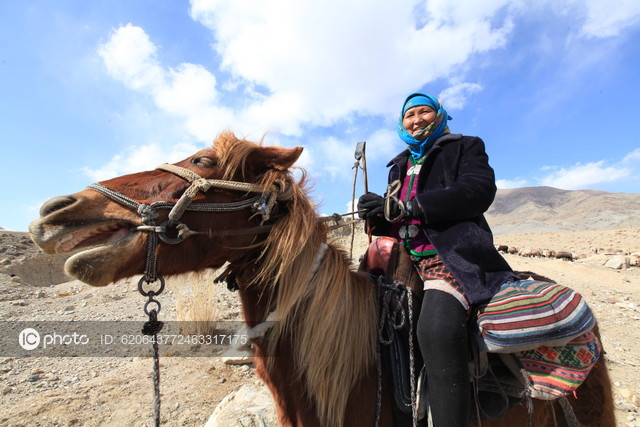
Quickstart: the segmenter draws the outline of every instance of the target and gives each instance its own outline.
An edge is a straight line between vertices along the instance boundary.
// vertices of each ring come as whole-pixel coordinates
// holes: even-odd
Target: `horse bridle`
[[[143,280],[149,283],[160,280],[160,291],[155,291],[156,296],[164,287],[164,279],[156,273],[156,249],[160,240],[168,244],[178,244],[191,236],[203,234],[221,236],[256,235],[268,232],[273,226],[264,223],[270,219],[274,207],[278,201],[291,199],[291,188],[283,188],[277,183],[268,188],[258,184],[205,178],[190,170],[176,165],[162,164],[155,169],[173,173],[191,184],[184,192],[177,202],[159,201],[148,204],[142,203],[98,183],[90,185],[89,188],[140,214],[143,225],[135,228],[139,231],[149,233],[148,237],[145,272],[138,285],[139,290],[145,295],[142,289]],[[234,212],[250,208],[253,214],[250,219],[257,215],[261,216],[260,226],[238,230],[222,230],[214,233],[210,230],[206,232],[194,231],[179,220],[186,211],[209,212]],[[244,200],[231,202],[209,203],[192,203],[194,198],[201,192],[205,192],[213,188],[260,194]],[[158,226],[155,222],[161,209],[170,209],[167,220]],[[169,236],[167,232],[173,232],[175,236]]]
[[[143,310],[149,317],[142,330],[143,334],[153,336],[153,347],[154,413],[155,425],[160,426],[160,390],[159,385],[160,377],[158,343],[155,337],[162,328],[163,322],[156,320],[161,307],[160,302],[154,298],[164,291],[165,282],[163,276],[157,275],[156,266],[157,259],[156,250],[160,240],[168,244],[177,244],[194,235],[205,234],[222,236],[258,234],[268,232],[272,226],[264,223],[270,219],[272,211],[278,201],[290,199],[292,195],[292,189],[275,184],[267,188],[257,184],[204,178],[190,170],[176,165],[162,164],[155,169],[173,173],[191,184],[176,202],[160,201],[149,204],[142,203],[98,183],[87,187],[140,214],[143,225],[136,228],[139,231],[148,233],[145,273],[138,283],[138,292],[148,298]],[[257,215],[261,216],[260,226],[239,230],[216,232],[201,232],[190,230],[188,226],[179,220],[186,211],[213,212],[234,212],[248,208],[254,213],[249,219]],[[248,193],[258,193],[257,196],[240,201],[216,203],[193,203],[194,198],[201,192],[206,192],[213,188],[217,188]],[[170,209],[167,220],[158,226],[155,222],[161,209]],[[157,290],[144,290],[143,283],[151,284],[157,280],[161,281]],[[167,234],[168,230],[174,230],[175,238]],[[157,308],[148,309],[150,304],[155,304]]]

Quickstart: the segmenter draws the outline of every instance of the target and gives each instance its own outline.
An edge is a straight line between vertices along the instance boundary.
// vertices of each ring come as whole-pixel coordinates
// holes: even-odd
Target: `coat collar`
[[[428,156],[432,152],[450,141],[457,140],[462,138],[462,134],[445,134],[437,140],[431,148],[427,151],[425,155]],[[406,149],[391,160],[387,165],[387,167],[394,165],[404,165],[407,161],[410,154],[409,150]]]

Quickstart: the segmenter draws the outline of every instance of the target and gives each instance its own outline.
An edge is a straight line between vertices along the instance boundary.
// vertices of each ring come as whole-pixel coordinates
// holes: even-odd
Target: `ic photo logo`
[[[40,335],[36,329],[30,328],[26,328],[21,331],[18,337],[20,346],[25,350],[31,351],[35,349],[39,346],[40,342]]]

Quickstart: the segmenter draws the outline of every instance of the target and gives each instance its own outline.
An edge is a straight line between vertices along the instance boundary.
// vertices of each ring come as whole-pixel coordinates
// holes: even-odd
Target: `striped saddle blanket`
[[[582,383],[600,356],[600,346],[597,338],[592,331],[595,324],[595,318],[581,295],[569,288],[555,283],[530,280],[522,280],[505,283],[490,301],[479,306],[477,310],[477,323],[479,331],[480,350],[492,353],[511,353],[528,376],[532,397],[543,399],[552,399],[570,394]]]

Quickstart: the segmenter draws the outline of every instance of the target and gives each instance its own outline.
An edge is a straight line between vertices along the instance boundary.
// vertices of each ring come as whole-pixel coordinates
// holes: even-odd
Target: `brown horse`
[[[158,275],[171,275],[225,266],[226,272],[237,281],[246,324],[253,328],[268,319],[276,321],[255,342],[256,370],[272,391],[281,425],[289,426],[373,426],[376,420],[378,396],[376,338],[377,306],[374,289],[367,277],[352,271],[347,253],[327,241],[327,226],[318,220],[316,208],[308,196],[304,173],[296,183],[290,169],[301,154],[302,148],[266,147],[237,138],[227,131],[217,138],[212,148],[207,148],[176,164],[180,169],[165,168],[123,176],[102,182],[104,186],[49,200],[41,207],[41,217],[29,226],[33,239],[47,254],[81,250],[69,258],[65,266],[67,273],[91,285],[100,286],[144,272],[148,233],[170,215],[173,222],[167,225],[174,233],[167,240],[176,244],[160,243],[155,249]],[[606,367],[602,359],[570,401],[580,423],[584,425],[614,425],[612,394]],[[533,426],[554,425],[554,410],[561,425],[563,420],[556,403],[534,401]],[[503,420],[482,423],[486,425],[526,425],[529,416],[523,403],[510,410]],[[387,384],[382,382],[380,426],[393,426],[391,402]],[[135,208],[142,212],[150,206],[158,206],[156,219],[147,212],[146,227]],[[182,197],[181,206],[168,214],[159,201],[175,202]],[[131,207],[106,192],[105,187],[135,201]],[[188,238],[176,238],[178,222],[186,225]],[[191,210],[192,206],[208,204],[218,207],[209,211]]]

